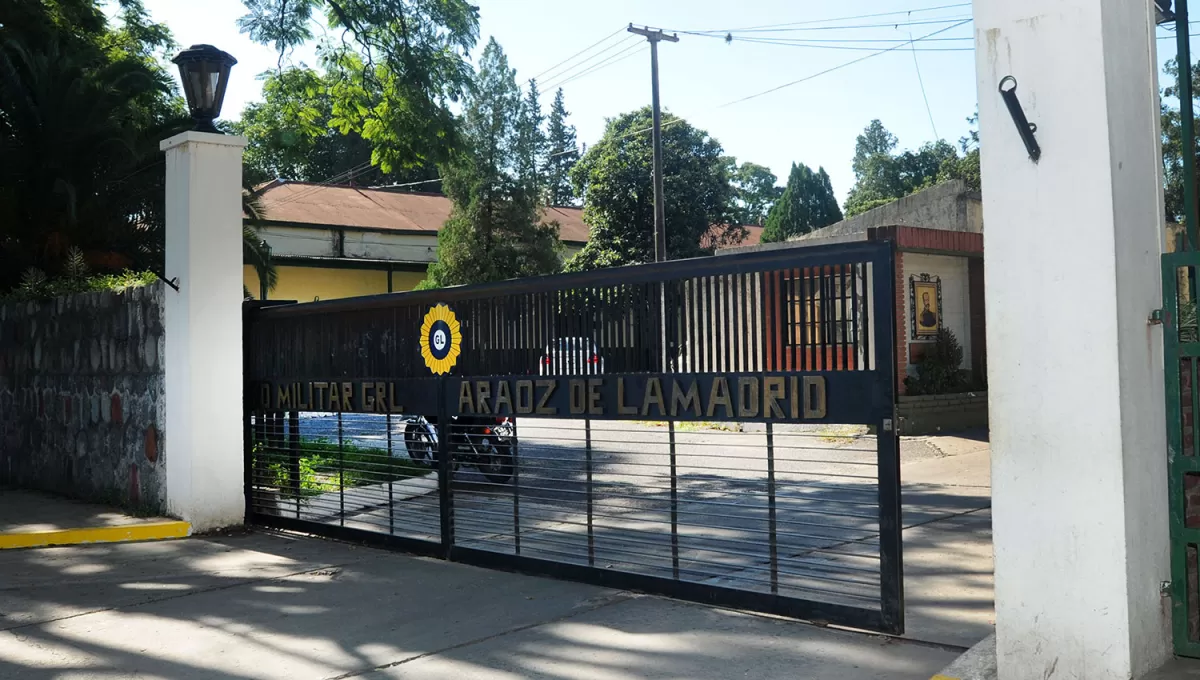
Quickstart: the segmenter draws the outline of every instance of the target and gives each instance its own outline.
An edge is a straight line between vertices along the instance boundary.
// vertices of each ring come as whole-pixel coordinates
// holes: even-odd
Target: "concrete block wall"
[[[119,292],[99,292],[66,296],[47,301],[0,303],[0,484],[45,490],[81,499],[111,503],[140,511],[160,513],[165,509],[163,288],[160,284]]]
[[[988,400],[986,391],[966,393],[939,395],[899,396],[897,406],[898,430],[901,435],[924,435],[983,428],[988,427]]]

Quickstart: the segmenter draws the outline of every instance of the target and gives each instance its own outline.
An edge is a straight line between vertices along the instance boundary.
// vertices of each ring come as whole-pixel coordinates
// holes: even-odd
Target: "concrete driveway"
[[[157,543],[81,546],[8,551],[0,555],[0,678],[524,678],[803,678],[841,680],[930,677],[956,656],[956,650],[836,630],[566,582],[499,572],[309,538],[249,533]]]

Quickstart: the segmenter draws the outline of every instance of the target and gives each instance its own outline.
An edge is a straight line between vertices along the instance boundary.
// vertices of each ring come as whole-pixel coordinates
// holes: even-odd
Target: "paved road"
[[[544,558],[669,577],[674,573],[676,553],[680,579],[768,592],[772,586],[770,502],[766,431],[733,432],[708,429],[675,432],[677,540],[672,544],[669,434],[665,427],[646,423],[525,419],[519,422],[520,466],[515,483],[494,485],[469,466],[456,472],[455,532],[457,544],[511,553]],[[868,436],[842,436],[850,431],[781,426],[774,434],[775,583],[783,595],[877,609],[879,600],[879,554],[875,440]],[[986,626],[990,599],[990,518],[973,514],[990,506],[988,482],[964,483],[987,466],[986,453],[966,475],[938,461],[953,459],[920,439],[904,443],[905,517],[915,547],[909,559],[939,584],[932,590],[957,593],[959,576],[974,600],[975,622]],[[346,525],[433,540],[440,538],[437,495],[427,494],[388,503],[386,487],[372,487],[376,501],[352,508],[344,521]],[[937,546],[955,543],[963,532],[970,534],[958,551],[976,549],[977,573],[945,577]],[[382,424],[361,416],[343,422],[344,433],[362,445],[386,445]],[[930,637],[967,645],[987,633],[981,626],[938,625]],[[328,517],[340,508],[330,503],[312,510],[310,517]],[[305,421],[305,433],[328,426],[329,418]],[[591,471],[591,521],[588,516],[588,467]],[[393,484],[393,499],[406,489],[406,483]]]
[[[103,678],[248,679],[371,678],[507,680],[514,678],[573,680],[792,678],[803,680],[926,680],[956,656],[956,651],[570,583],[476,568],[320,540],[255,534],[142,544],[78,546],[0,553],[0,679]]]

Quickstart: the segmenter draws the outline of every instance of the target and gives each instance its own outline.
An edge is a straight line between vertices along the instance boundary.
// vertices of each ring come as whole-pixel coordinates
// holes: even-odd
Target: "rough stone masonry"
[[[0,484],[50,491],[82,499],[116,504],[139,512],[162,513],[165,504],[164,389],[163,289],[161,284],[115,292],[86,293],[44,301],[0,303]]]

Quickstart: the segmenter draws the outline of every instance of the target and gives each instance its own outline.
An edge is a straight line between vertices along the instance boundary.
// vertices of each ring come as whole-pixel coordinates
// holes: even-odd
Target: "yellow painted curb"
[[[932,676],[931,680],[959,680],[961,679],[939,674]]]
[[[182,521],[165,521],[104,527],[80,528],[19,533],[0,533],[0,549],[26,548],[47,546],[156,540],[188,537],[190,533],[190,524]]]

